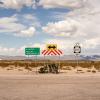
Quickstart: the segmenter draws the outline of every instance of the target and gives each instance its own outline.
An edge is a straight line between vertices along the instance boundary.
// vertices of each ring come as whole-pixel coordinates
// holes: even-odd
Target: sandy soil
[[[19,67],[15,68],[14,66],[10,66],[5,68],[0,67],[0,75],[31,75],[38,74],[38,71],[40,67],[36,68],[32,68],[31,71],[26,69],[23,67]],[[100,72],[94,68],[90,69],[86,68],[80,68],[82,67],[77,68],[73,69],[75,68],[70,67],[69,68],[68,67],[66,71],[65,69],[59,70],[60,72],[60,74],[75,75],[82,74],[87,75],[96,74],[100,74]],[[94,70],[97,72],[95,73],[91,72]],[[79,70],[78,72],[76,71]]]
[[[89,76],[80,75],[74,76],[69,76],[65,74],[58,74],[60,75],[52,74],[47,74],[43,75],[40,74],[36,75],[28,75],[12,76],[0,76],[0,100],[100,100],[100,76],[98,75],[93,75],[93,74]]]
[[[0,68],[0,100],[100,100],[100,72],[96,71],[96,73],[88,72],[89,69],[81,69],[79,68],[78,70],[81,70],[82,71],[78,72],[77,73],[77,69],[73,69],[69,70],[60,70],[60,73],[58,74],[40,74],[35,72],[39,69],[35,68],[31,70],[33,71],[29,71],[23,68],[17,68],[9,67],[7,68]]]
[[[22,68],[18,69],[12,69],[6,68],[4,69],[0,68],[0,100],[100,100],[100,72],[93,73],[89,72],[86,71],[89,69],[82,69],[82,72],[79,72],[77,73],[76,69],[70,70],[60,70],[60,74],[42,74],[36,73],[36,68],[32,71],[28,71]]]

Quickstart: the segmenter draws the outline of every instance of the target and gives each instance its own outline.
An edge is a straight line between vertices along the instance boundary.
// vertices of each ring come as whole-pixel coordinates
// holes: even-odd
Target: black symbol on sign
[[[81,53],[81,47],[79,46],[74,46],[74,53]]]
[[[56,49],[56,46],[48,46],[48,49]]]

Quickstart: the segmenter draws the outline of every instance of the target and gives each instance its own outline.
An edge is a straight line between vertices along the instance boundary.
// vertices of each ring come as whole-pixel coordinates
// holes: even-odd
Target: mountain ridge
[[[100,55],[89,55],[91,56],[85,55],[81,55],[78,57],[77,57],[74,55],[65,55],[61,56],[45,56],[45,59],[56,60],[60,60],[58,59],[63,60],[78,60],[76,59],[81,60],[87,60],[100,61]],[[44,60],[44,57],[42,56],[36,56],[38,57],[34,56],[27,57],[25,56],[12,56],[0,55],[0,60],[24,60],[28,59],[33,60],[35,59]]]

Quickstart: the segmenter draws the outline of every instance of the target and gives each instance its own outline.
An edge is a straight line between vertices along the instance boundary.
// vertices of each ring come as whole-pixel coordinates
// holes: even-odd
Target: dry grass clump
[[[90,68],[89,70],[88,68],[87,72],[91,72]]]
[[[92,73],[96,73],[96,70],[92,70]]]
[[[64,66],[60,69],[65,70],[72,70],[71,66]]]
[[[15,60],[16,61],[12,60],[7,61],[9,60],[1,60],[0,62],[0,66],[3,68],[7,68],[8,70],[12,70],[14,68],[18,69],[18,67],[20,71],[23,70],[19,68],[25,68],[27,70],[32,71],[32,68],[40,66],[44,66],[44,63],[49,63],[50,65],[52,61],[48,61],[44,60],[46,61],[39,60],[36,62],[37,61],[27,60],[17,60],[19,61]],[[91,71],[91,66],[95,66],[93,67],[97,70],[96,71],[98,70],[99,73],[100,71],[100,61],[79,61],[79,66],[81,66],[83,68],[88,68],[87,72],[91,72],[95,73],[96,72],[92,70]],[[66,70],[70,70],[75,69],[77,68],[77,64],[76,61],[61,60],[60,63],[60,69]],[[57,62],[56,60],[55,63],[59,64],[58,60]],[[10,67],[13,66],[13,68]]]

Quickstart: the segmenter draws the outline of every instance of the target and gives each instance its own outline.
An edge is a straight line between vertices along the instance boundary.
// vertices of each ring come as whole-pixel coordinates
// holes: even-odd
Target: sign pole
[[[34,57],[34,62],[36,69],[36,74],[37,72],[37,65],[36,64],[37,60],[37,55],[40,55],[40,48],[36,47],[35,48],[31,47],[27,47],[29,48],[25,48],[25,55],[28,55],[28,59],[29,61],[29,55],[35,55],[36,57]],[[29,63],[30,62],[28,62],[28,63]],[[29,65],[28,64],[28,66],[29,66]]]
[[[78,59],[78,54],[76,54],[77,66],[77,73],[78,71],[79,62]]]
[[[27,67],[29,67],[29,54],[28,57],[28,62]],[[29,73],[29,70],[28,71]]]
[[[35,57],[35,63],[36,71],[36,75],[38,73],[37,66],[37,54]]]
[[[60,72],[60,54],[59,56],[59,74]]]
[[[45,65],[45,54],[44,56],[44,67]]]
[[[74,46],[74,52],[76,56],[76,61],[77,73],[78,71],[79,61],[78,57],[81,52],[81,45],[80,47],[79,43],[75,43],[77,44]]]

